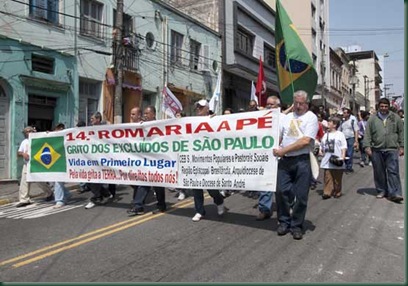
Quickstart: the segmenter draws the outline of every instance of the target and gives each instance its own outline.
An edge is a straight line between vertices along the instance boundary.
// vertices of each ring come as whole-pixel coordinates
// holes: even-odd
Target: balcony
[[[118,51],[118,52],[114,53],[113,58],[113,62],[116,62],[116,57],[122,50],[122,61],[123,69],[128,71],[137,72],[139,69],[139,67],[140,51],[131,44],[127,45],[122,45],[119,47],[119,51],[116,47],[116,43],[113,43],[113,51]]]

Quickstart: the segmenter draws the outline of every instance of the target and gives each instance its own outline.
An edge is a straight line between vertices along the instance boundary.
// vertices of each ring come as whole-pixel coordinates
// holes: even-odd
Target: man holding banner
[[[134,200],[134,207],[126,212],[130,215],[139,215],[144,214],[144,207],[145,200],[151,188],[150,186],[138,186],[138,188]],[[156,195],[157,203],[157,209],[153,211],[153,215],[154,214],[166,211],[165,194],[165,188],[163,187],[155,186],[154,189]],[[148,121],[152,121],[156,120],[156,110],[154,106],[147,106],[144,110],[144,114],[142,120],[146,122]]]
[[[192,219],[194,222],[198,222],[203,218],[205,214],[203,189],[193,189],[194,195],[194,202],[196,213]],[[224,199],[219,190],[212,190],[208,190],[209,195],[213,198],[214,203],[217,205],[217,210],[219,216],[223,215],[225,210],[224,207]],[[206,99],[202,99],[195,103],[196,109],[196,116],[209,116],[209,104]]]

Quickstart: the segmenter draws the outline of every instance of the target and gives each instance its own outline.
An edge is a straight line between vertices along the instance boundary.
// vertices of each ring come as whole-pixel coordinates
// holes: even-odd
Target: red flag
[[[265,106],[266,104],[266,85],[264,77],[264,73],[263,66],[262,57],[260,57],[259,64],[259,68],[257,81],[256,86],[256,91],[255,93],[258,98],[258,105],[261,106]]]

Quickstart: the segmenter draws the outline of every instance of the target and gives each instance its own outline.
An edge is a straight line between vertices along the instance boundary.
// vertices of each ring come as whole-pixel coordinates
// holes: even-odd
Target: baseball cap
[[[197,106],[206,107],[204,106],[209,106],[209,104],[207,100],[206,99],[202,99],[198,101],[195,103],[196,108]]]

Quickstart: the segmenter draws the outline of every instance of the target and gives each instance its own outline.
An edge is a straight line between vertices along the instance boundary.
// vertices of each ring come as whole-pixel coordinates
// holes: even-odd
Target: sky
[[[374,50],[378,57],[386,53],[390,56],[385,58],[383,81],[386,84],[392,84],[386,95],[397,96],[404,94],[404,12],[404,0],[329,0],[329,40],[331,48],[342,47],[353,45],[358,45],[362,47],[362,50]]]

